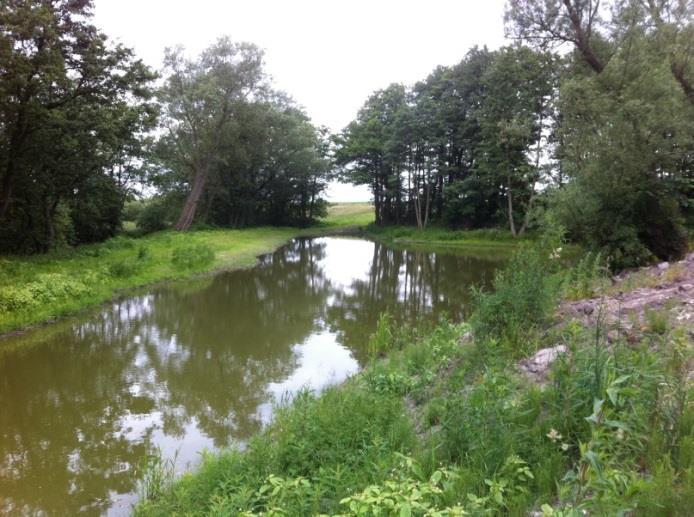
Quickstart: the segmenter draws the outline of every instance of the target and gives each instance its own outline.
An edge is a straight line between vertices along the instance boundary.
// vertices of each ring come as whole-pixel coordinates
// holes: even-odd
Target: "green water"
[[[365,359],[366,343],[381,312],[387,310],[400,322],[433,321],[444,313],[454,320],[464,317],[470,286],[489,280],[500,259],[489,253],[407,251],[353,238],[299,239],[271,255],[263,256],[258,267],[157,288],[113,303],[94,312],[0,342],[0,514],[21,515],[127,514],[136,497],[137,464],[157,446],[167,458],[175,457],[179,472],[194,467],[201,451],[240,444],[271,419],[273,403],[305,387],[318,390],[356,373]]]

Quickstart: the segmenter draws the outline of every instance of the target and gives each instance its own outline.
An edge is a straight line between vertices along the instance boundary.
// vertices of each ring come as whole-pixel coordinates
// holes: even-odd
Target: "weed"
[[[176,456],[172,459],[164,459],[161,450],[157,449],[151,454],[146,457],[138,467],[140,473],[137,488],[137,492],[140,499],[145,500],[154,501],[164,494],[173,484],[175,477],[175,472]]]
[[[125,278],[130,277],[137,273],[141,265],[137,261],[130,259],[123,259],[111,263],[108,267],[108,271],[111,276],[117,278]]]
[[[529,332],[544,322],[555,302],[558,292],[556,281],[552,276],[553,266],[546,253],[546,247],[537,245],[532,247],[523,247],[514,254],[507,268],[495,274],[492,292],[485,292],[474,289],[473,294],[476,301],[472,324],[477,342],[481,343],[494,338],[507,342],[519,352],[528,351],[526,336]]]
[[[382,312],[379,317],[375,333],[370,336],[368,344],[368,348],[369,356],[373,359],[384,356],[393,346],[394,342],[392,328],[392,318],[388,312]]]
[[[667,333],[669,326],[669,315],[667,310],[658,310],[646,308],[644,312],[648,331],[661,336]]]
[[[565,299],[574,300],[586,298],[592,298],[609,285],[608,275],[609,271],[601,254],[588,252],[579,260],[577,264],[567,270],[564,275],[563,284],[563,291]]]
[[[195,245],[190,245],[177,248],[174,249],[171,256],[171,261],[174,266],[186,269],[198,268],[208,265],[214,261],[215,253],[208,245],[202,244]]]

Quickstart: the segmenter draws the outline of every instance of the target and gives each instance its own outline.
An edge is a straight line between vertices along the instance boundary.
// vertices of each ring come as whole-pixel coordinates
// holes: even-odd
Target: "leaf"
[[[437,469],[432,475],[430,479],[430,483],[437,485],[441,480],[443,475],[441,471]]]
[[[406,502],[401,505],[400,512],[400,517],[411,517],[412,513],[411,507],[409,503]]]
[[[619,392],[617,388],[609,387],[611,388],[607,388],[606,392],[613,406],[617,406]]]

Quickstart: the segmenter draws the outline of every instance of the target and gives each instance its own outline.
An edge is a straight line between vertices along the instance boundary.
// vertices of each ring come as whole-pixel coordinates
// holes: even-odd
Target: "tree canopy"
[[[432,222],[467,228],[505,225],[514,236],[524,233],[543,212],[550,211],[569,230],[569,236],[607,254],[616,268],[654,259],[678,258],[688,249],[686,226],[692,223],[694,120],[692,88],[694,77],[694,4],[689,0],[618,0],[611,2],[575,0],[509,0],[505,17],[507,35],[517,42],[500,50],[472,49],[457,66],[436,68],[427,79],[412,86],[393,85],[370,96],[356,117],[336,138],[336,159],[343,180],[372,187],[378,224],[409,223],[423,227]]]
[[[92,5],[89,0],[72,1],[9,0],[0,6],[0,196],[0,249],[12,251],[44,251],[54,246],[59,239],[77,243],[101,240],[114,234],[120,224],[120,214],[126,193],[139,170],[138,162],[143,158],[146,145],[145,135],[153,126],[157,110],[152,103],[150,86],[154,75],[125,47],[113,44],[89,22]]]
[[[0,251],[39,253],[64,245],[104,240],[120,230],[125,202],[138,188],[154,195],[138,210],[141,231],[154,231],[171,226],[183,232],[195,224],[236,227],[258,224],[309,225],[325,212],[324,190],[331,177],[371,188],[378,224],[445,225],[454,228],[506,227],[515,237],[533,229],[543,213],[550,212],[566,227],[570,238],[606,252],[615,267],[681,256],[688,247],[687,229],[694,220],[694,24],[694,3],[690,0],[508,0],[505,15],[506,34],[514,43],[495,50],[473,47],[456,66],[440,66],[414,85],[392,84],[373,93],[345,129],[334,135],[314,125],[288,94],[274,89],[263,65],[263,52],[254,45],[222,37],[195,58],[178,47],[167,51],[160,81],[128,48],[112,43],[91,24],[92,0],[7,0],[0,5]]]

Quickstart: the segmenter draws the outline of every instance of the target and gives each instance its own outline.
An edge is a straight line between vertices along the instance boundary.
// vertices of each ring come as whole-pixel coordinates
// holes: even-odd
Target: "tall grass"
[[[561,243],[561,238],[557,235],[520,248],[514,252],[507,267],[495,273],[492,290],[486,292],[478,289],[473,289],[475,307],[471,322],[478,343],[487,343],[493,339],[508,347],[517,354],[529,351],[528,342],[532,332],[545,323],[559,296],[560,279],[557,275],[559,265],[556,255]]]

